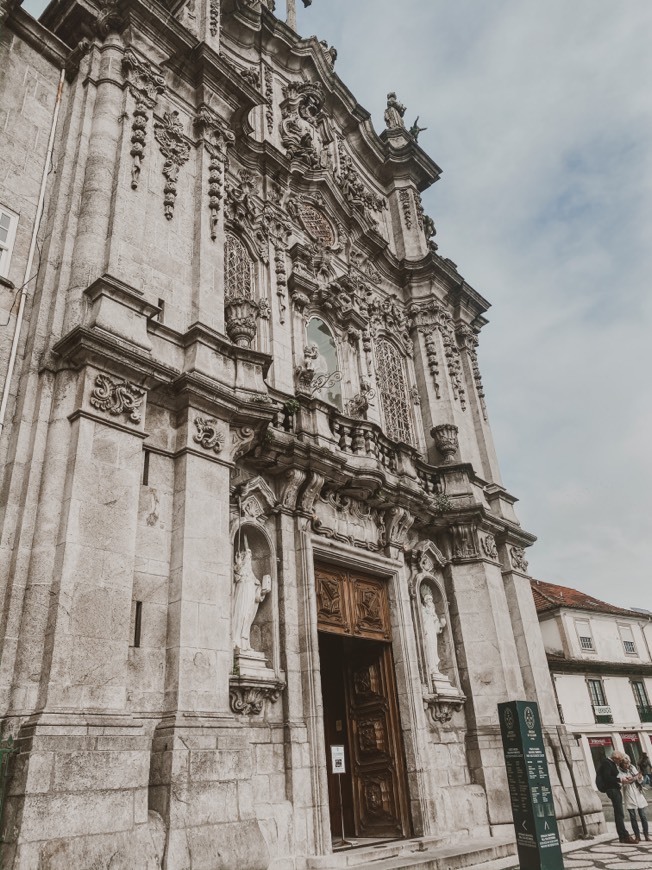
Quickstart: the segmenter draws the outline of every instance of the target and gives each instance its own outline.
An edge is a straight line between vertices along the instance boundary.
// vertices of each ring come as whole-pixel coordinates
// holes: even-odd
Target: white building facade
[[[532,580],[532,586],[561,720],[582,746],[589,768],[593,771],[603,758],[616,750],[626,752],[635,764],[643,753],[652,754],[652,653],[652,613],[616,607],[569,588]]]

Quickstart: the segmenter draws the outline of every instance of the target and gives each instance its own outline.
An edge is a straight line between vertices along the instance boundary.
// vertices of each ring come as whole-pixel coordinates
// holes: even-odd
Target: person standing
[[[605,757],[598,770],[597,775],[601,781],[605,791],[613,806],[615,823],[620,843],[635,843],[635,838],[626,830],[620,780],[619,775],[620,771],[618,765],[621,759],[626,757],[624,753],[614,752],[610,758]]]
[[[628,810],[632,827],[634,832],[635,842],[639,843],[641,839],[638,823],[637,814],[640,818],[645,841],[650,841],[647,814],[647,801],[642,792],[641,783],[644,777],[631,762],[628,756],[618,760],[619,776],[622,787],[622,793],[624,808]]]

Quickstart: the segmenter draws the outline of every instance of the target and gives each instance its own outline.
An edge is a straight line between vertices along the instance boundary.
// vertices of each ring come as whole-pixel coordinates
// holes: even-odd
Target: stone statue
[[[440,660],[438,649],[438,638],[446,625],[446,619],[438,617],[434,601],[432,589],[427,583],[422,583],[420,592],[422,605],[422,619],[424,639],[424,647],[429,676],[442,674],[439,667]]]
[[[383,116],[388,129],[393,129],[400,128],[405,129],[405,125],[403,119],[406,109],[398,100],[394,91],[387,94],[387,106]]]
[[[420,133],[428,129],[427,127],[418,127],[419,116],[418,115],[413,124],[409,130],[410,135],[417,141]]]
[[[271,590],[271,575],[264,575],[261,582],[254,572],[252,565],[252,553],[245,543],[245,548],[236,553],[234,571],[234,593],[232,613],[232,630],[233,644],[240,652],[251,650],[250,635],[251,627],[260,604]]]

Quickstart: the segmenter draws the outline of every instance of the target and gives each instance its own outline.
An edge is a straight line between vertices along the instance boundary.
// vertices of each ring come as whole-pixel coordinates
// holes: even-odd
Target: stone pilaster
[[[79,324],[82,312],[82,291],[105,271],[108,253],[107,240],[110,228],[112,208],[111,207],[119,147],[122,131],[121,116],[123,112],[123,77],[122,73],[123,41],[119,34],[110,31],[102,45],[98,47],[99,64],[92,72],[87,88],[95,88],[95,97],[92,109],[92,120],[89,136],[76,236],[73,253],[64,332]]]

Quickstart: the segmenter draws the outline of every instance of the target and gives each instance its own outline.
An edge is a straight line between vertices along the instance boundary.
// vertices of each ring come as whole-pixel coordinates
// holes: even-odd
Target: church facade
[[[531,592],[524,549],[535,539],[518,525],[512,496],[501,485],[476,353],[488,303],[439,252],[420,195],[441,173],[404,124],[404,106],[390,93],[381,135],[334,71],[336,51],[315,38],[303,39],[262,0],[55,0],[37,23],[10,0],[2,0],[0,48],[3,174],[0,178],[0,255],[2,434],[0,713],[4,738],[14,740],[3,790],[2,866],[18,870],[82,867],[254,870],[341,866],[336,838],[446,843],[514,837],[496,708],[504,700],[527,698],[540,703],[558,817],[566,838],[579,834],[579,801],[592,831],[604,824],[580,751],[561,728]]]

